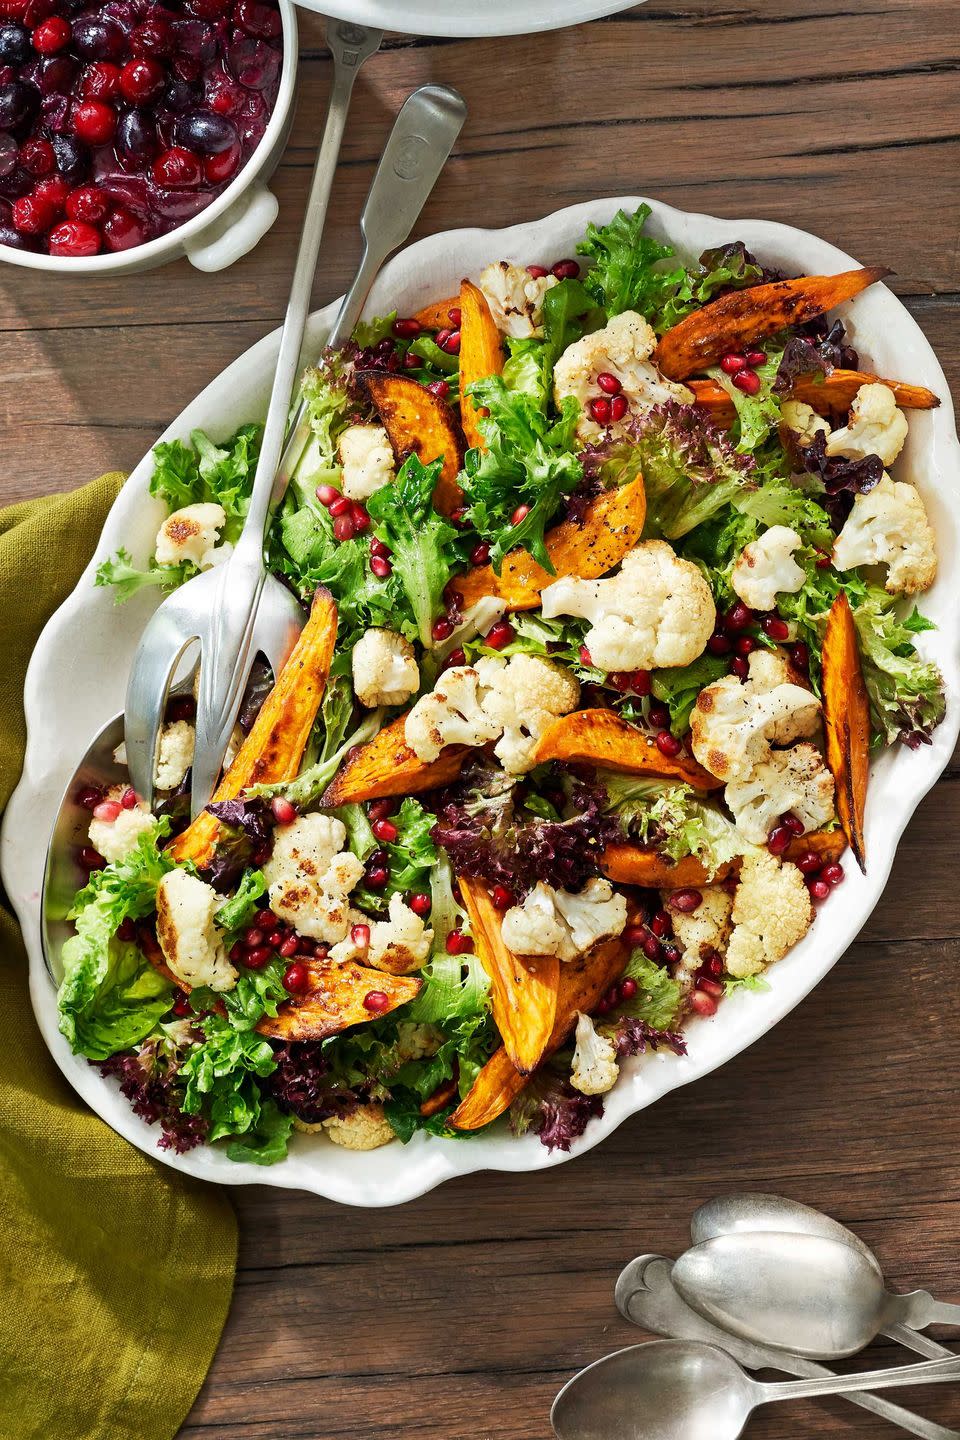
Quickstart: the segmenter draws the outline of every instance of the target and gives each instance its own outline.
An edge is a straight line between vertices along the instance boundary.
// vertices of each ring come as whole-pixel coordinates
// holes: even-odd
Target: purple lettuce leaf
[[[221,890],[228,889],[237,881],[248,866],[259,866],[268,857],[272,843],[272,828],[269,809],[265,800],[235,798],[225,801],[212,803],[205,808],[221,822],[213,859],[203,870],[204,877]]]
[[[656,1029],[641,1019],[629,1016],[620,1016],[610,1027],[604,1026],[604,1033],[609,1033],[619,1059],[642,1054],[649,1050],[657,1050],[663,1045],[678,1055],[685,1055],[687,1051],[686,1043],[680,1032]]]
[[[293,1115],[307,1124],[316,1124],[333,1116],[347,1116],[365,1100],[362,1091],[344,1087],[331,1078],[331,1068],[323,1053],[322,1042],[289,1042],[275,1049],[276,1067],[264,1085],[282,1111]]]
[[[600,1117],[605,1113],[601,1096],[586,1096],[575,1090],[569,1081],[549,1069],[535,1075],[510,1109],[510,1124],[514,1134],[521,1135],[532,1130],[549,1151],[557,1149],[569,1153],[573,1141],[583,1135],[591,1119]]]
[[[159,1124],[161,1131],[158,1148],[182,1154],[205,1142],[210,1124],[202,1115],[185,1115],[180,1108],[182,1089],[176,1083],[176,1068],[159,1059],[157,1047],[146,1043],[138,1052],[117,1054],[98,1064],[101,1076],[118,1078],[121,1092],[130,1103],[134,1113],[150,1125]]]

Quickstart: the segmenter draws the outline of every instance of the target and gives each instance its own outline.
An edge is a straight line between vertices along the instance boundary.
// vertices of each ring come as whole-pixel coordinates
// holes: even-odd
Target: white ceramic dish
[[[298,0],[305,8],[359,24],[417,35],[460,37],[498,36],[531,33],[567,27],[632,8],[639,0]]]
[[[272,226],[279,211],[278,201],[267,185],[281,158],[293,123],[298,64],[297,6],[291,0],[278,0],[283,26],[283,56],[277,100],[262,139],[245,166],[221,194],[199,214],[167,234],[129,250],[71,259],[16,249],[0,244],[0,261],[60,275],[96,276],[135,273],[153,269],[186,256],[195,267],[208,273],[225,269],[253,249]]]
[[[23,778],[8,807],[0,847],[3,878],[22,925],[31,962],[31,992],[39,1025],[55,1060],[74,1087],[104,1119],[139,1148],[190,1174],[219,1182],[301,1188],[347,1203],[373,1207],[407,1201],[449,1178],[484,1169],[531,1172],[559,1164],[567,1156],[546,1151],[532,1135],[517,1141],[505,1131],[458,1143],[419,1135],[406,1147],[396,1144],[371,1153],[352,1153],[310,1136],[295,1136],[288,1160],[272,1168],[234,1164],[215,1149],[201,1148],[180,1158],[156,1150],[157,1136],[88,1062],[72,1054],[58,1031],[55,995],[43,961],[39,923],[39,898],[48,836],[62,793],[90,739],[121,708],[129,658],[153,601],[143,596],[118,608],[107,591],[93,587],[94,566],[122,545],[145,560],[164,512],[146,493],[152,462],[148,455],[132,474],[110,513],[93,560],[75,590],[45,628],[30,664],[25,692],[28,739]],[[874,286],[846,309],[854,339],[877,372],[928,386],[944,399],[939,411],[913,413],[903,465],[917,479],[937,534],[941,576],[924,600],[924,610],[940,627],[919,642],[944,671],[948,698],[947,719],[926,748],[885,753],[874,766],[866,816],[867,877],[848,862],[844,889],[822,908],[807,938],[771,972],[769,992],[732,996],[712,1020],[694,1020],[688,1028],[688,1057],[656,1056],[633,1061],[572,1154],[582,1153],[608,1136],[624,1119],[732,1058],[781,1020],[825,975],[855,937],[883,890],[900,836],[917,804],[950,759],[960,725],[960,623],[952,589],[960,538],[960,453],[946,379],[926,339],[900,302],[884,286]],[[454,290],[462,274],[476,274],[490,258],[547,264],[570,253],[589,221],[606,222],[621,205],[633,210],[640,200],[623,198],[586,203],[504,231],[463,230],[425,239],[390,261],[373,290],[367,313],[383,313],[397,306],[405,313]],[[651,229],[668,237],[689,257],[714,244],[741,238],[767,263],[797,272],[837,272],[857,263],[826,242],[778,223],[728,220],[684,213],[654,202]],[[163,438],[185,438],[197,426],[223,438],[241,423],[264,413],[278,339],[274,333],[239,358],[184,411]],[[311,319],[310,343],[318,348],[337,308],[334,304]]]

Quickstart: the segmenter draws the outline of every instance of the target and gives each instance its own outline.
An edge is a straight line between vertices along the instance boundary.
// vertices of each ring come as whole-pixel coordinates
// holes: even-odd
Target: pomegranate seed
[[[79,791],[76,798],[77,804],[88,810],[92,810],[100,803],[103,798],[102,791],[95,787],[90,786],[86,786]]]
[[[814,874],[820,870],[821,866],[821,859],[815,852],[809,851],[800,855],[794,862],[803,874],[807,876]]]
[[[179,146],[173,146],[160,154],[153,164],[152,173],[155,183],[164,188],[193,188],[200,183],[202,176],[201,166],[198,157],[188,150]]]
[[[579,277],[580,273],[580,266],[577,261],[570,259],[564,259],[555,263],[551,268],[551,272],[558,280],[575,279]]]
[[[766,361],[767,357],[765,352],[761,350],[751,350],[746,353],[745,358],[746,367],[756,368],[763,365]]]
[[[241,962],[245,958],[245,953],[242,945],[238,940],[231,948],[228,953],[231,961],[235,963]]]
[[[436,642],[441,642],[449,637],[453,632],[454,627],[452,622],[447,616],[441,616],[434,621],[431,628],[431,633],[432,639]]]
[[[385,818],[392,814],[395,807],[393,798],[383,798],[371,802],[368,808],[369,819],[372,821]]]
[[[277,918],[273,912],[267,908],[256,913],[253,920],[253,927],[268,931],[272,929],[277,925]]]
[[[595,1013],[602,1016],[609,1014],[612,1009],[615,1002],[611,1000],[608,993],[599,1000],[595,1006]]]
[[[627,977],[619,982],[619,987],[620,997],[622,1001],[628,1001],[633,999],[638,992],[638,985],[636,980],[631,977]]]
[[[633,947],[638,947],[642,946],[647,938],[648,933],[644,925],[638,923],[636,924],[628,925],[623,932],[623,937],[627,944]]]
[[[454,329],[459,330],[462,323],[462,310],[458,307],[452,307],[447,312],[450,322]]]
[[[731,664],[731,671],[735,676],[742,681],[746,681],[749,673],[748,662],[743,657],[735,657]]]
[[[730,653],[732,649],[732,643],[730,638],[720,633],[713,633],[707,643],[707,648],[708,652],[716,656],[722,656]]]
[[[659,939],[668,936],[672,930],[672,922],[668,912],[662,909],[654,913],[651,922],[651,928],[653,932]]]
[[[371,828],[375,838],[383,843],[392,843],[396,841],[399,833],[397,826],[390,820],[383,818],[374,821]]]
[[[466,528],[467,522],[467,506],[460,506],[451,513],[448,518],[458,529],[462,529]]]
[[[649,696],[651,692],[651,674],[649,670],[639,669],[632,672],[630,676],[631,682],[631,686],[633,693],[643,698]]]
[[[713,979],[701,974],[696,981],[696,989],[701,992],[711,996],[718,1000],[724,995],[724,985]]]
[[[429,915],[432,907],[431,895],[421,892],[411,895],[409,902],[409,908],[419,917],[424,918]]]
[[[470,953],[473,949],[473,940],[460,929],[455,929],[450,931],[446,938],[445,947],[447,953],[453,954]]]
[[[798,837],[804,834],[806,828],[802,820],[791,812],[786,812],[781,818],[781,823],[789,832],[793,837]]]
[[[334,537],[339,543],[343,543],[354,538],[355,529],[352,516],[345,514],[341,514],[335,520],[333,526],[333,533]]]
[[[329,502],[329,509],[332,516],[337,517],[352,512],[352,502],[347,496],[338,493],[335,499]]]
[[[662,954],[664,963],[671,965],[675,965],[679,963],[681,956],[680,950],[675,945],[666,945],[662,947]]]
[[[330,947],[307,937],[298,936],[298,955],[323,959],[327,958]]]
[[[619,394],[622,389],[622,383],[617,376],[609,372],[602,372],[597,377],[596,383],[599,387],[606,395],[611,396]]]
[[[809,664],[809,649],[805,642],[801,641],[797,641],[790,648],[790,662],[796,669],[804,672],[808,670]]]
[[[298,937],[292,932],[283,937],[277,948],[279,955],[284,958],[292,958],[297,951],[299,943]]]
[[[243,935],[243,942],[246,948],[251,949],[255,949],[263,945],[266,931],[264,927],[252,926],[247,928]]]
[[[351,515],[356,533],[362,533],[369,529],[371,522],[371,518],[365,508],[361,503],[355,501],[351,503]]]
[[[514,511],[511,517],[511,525],[516,526],[520,524],[526,519],[530,512],[531,507],[525,504],[520,504]]]
[[[581,663],[586,667],[592,667],[593,664],[590,652],[586,645],[581,645],[579,653]]]
[[[444,668],[463,666],[466,662],[465,652],[462,648],[457,647],[448,655],[444,664]]]
[[[755,620],[754,613],[741,601],[737,601],[723,618],[723,629],[729,634],[734,634],[744,629]]]
[[[841,865],[834,862],[824,866],[820,874],[820,878],[825,881],[832,887],[839,885],[845,878],[845,873]]]
[[[115,135],[117,123],[117,114],[111,106],[99,100],[89,100],[81,103],[73,112],[73,129],[78,138],[90,146],[98,146],[108,144]]]
[[[776,642],[782,642],[788,640],[790,631],[788,623],[778,616],[766,616],[761,623],[761,627],[766,635]]]
[[[331,485],[327,484],[322,484],[317,487],[315,493],[317,498],[323,506],[329,509],[341,496],[341,492]]]
[[[382,1013],[390,1009],[391,1001],[389,996],[386,992],[373,990],[367,993],[362,1002],[365,1009],[373,1013]]]
[[[103,221],[109,211],[109,199],[97,186],[85,186],[74,190],[68,194],[65,204],[66,213],[69,220],[83,223],[94,226]]]
[[[260,969],[273,959],[273,952],[268,946],[263,945],[247,950],[244,955],[242,963],[249,969]]]
[[[695,989],[690,996],[691,1007],[695,1012],[703,1017],[710,1017],[716,1014],[718,1003],[717,999],[701,990]]]
[[[787,827],[781,824],[772,828],[768,835],[767,842],[767,849],[774,856],[781,856],[788,848],[791,838],[791,834]]]
[[[123,808],[129,810],[136,807],[138,798],[135,790],[131,787],[127,787],[122,794],[120,798],[120,803]]]
[[[419,322],[415,319],[411,317],[409,318],[398,318],[392,325],[393,334],[399,338],[409,339],[416,338],[421,332],[422,328]]]
[[[644,940],[641,947],[645,956],[652,961],[658,961],[662,958],[663,948],[658,939],[653,935],[647,935]]]
[[[287,967],[284,973],[282,982],[286,990],[292,994],[304,994],[310,987],[310,973],[308,967],[301,962],[297,961]]]
[[[485,645],[496,650],[502,649],[514,640],[516,633],[514,627],[507,620],[501,620],[491,627],[485,638]]]
[[[666,730],[661,730],[656,734],[655,739],[656,746],[665,757],[674,758],[681,753],[682,746],[681,741]]]
[[[832,556],[823,552],[818,558],[815,563],[815,567],[820,570],[826,570],[831,568],[832,562]]]
[[[813,900],[818,901],[823,901],[829,896],[831,889],[830,884],[821,878],[809,879],[807,885],[808,890]]]
[[[86,870],[90,871],[104,868],[107,863],[104,857],[91,846],[85,846],[80,849],[78,856],[79,862]]]
[[[446,400],[449,395],[450,391],[449,382],[442,380],[438,380],[429,383],[425,387],[426,390],[438,398]]]
[[[266,936],[265,944],[271,949],[276,950],[283,941],[284,937],[283,931],[279,930],[274,930]]]
[[[459,354],[461,346],[461,333],[459,329],[447,333],[446,338],[441,346],[438,336],[437,344],[446,352],[453,355]]]
[[[509,889],[502,885],[498,884],[493,889],[491,897],[494,908],[500,911],[506,911],[514,905],[515,901],[515,897]]]
[[[370,569],[374,575],[381,579],[386,579],[392,572],[392,565],[388,560],[380,556],[373,556],[370,561]]]
[[[179,1018],[185,1018],[189,1016],[193,1013],[189,997],[186,993],[179,991],[171,1008],[173,1014]]]
[[[723,972],[723,961],[720,955],[715,951],[710,951],[703,963],[702,968],[709,977],[715,979],[719,979]]]
[[[695,912],[703,901],[702,893],[698,890],[691,888],[674,891],[667,900],[667,906],[671,909],[680,913],[687,914]]]
[[[384,888],[387,884],[390,877],[390,873],[388,869],[381,866],[371,868],[367,872],[365,878],[368,887],[374,890],[379,890]]]
[[[121,812],[122,806],[118,801],[112,800],[104,800],[95,807],[93,814],[95,819],[111,823],[115,821]]]
[[[732,378],[732,382],[741,392],[752,396],[759,392],[761,385],[760,377],[753,370],[743,369],[735,374]]]
[[[134,941],[136,937],[136,927],[131,917],[126,917],[120,924],[115,932],[116,938],[122,942],[127,943]]]
[[[734,644],[735,651],[738,656],[745,657],[752,653],[756,648],[756,642],[751,636],[741,635],[736,640]]]
[[[477,566],[485,565],[488,561],[491,547],[488,542],[484,541],[479,543],[471,550],[469,558],[472,565]]]
[[[67,20],[55,15],[43,20],[33,31],[30,39],[34,49],[40,54],[49,55],[57,53],[68,45],[72,36],[71,26]]]
[[[532,277],[536,279],[545,278],[549,272],[546,267],[534,264],[526,266],[527,273]]]
[[[610,401],[610,417],[611,423],[617,423],[623,419],[627,412],[628,406],[626,398],[622,394],[613,397]]]
[[[19,162],[29,174],[38,177],[48,175],[54,170],[56,163],[56,157],[52,146],[49,141],[39,138],[32,138],[25,141],[19,151]]]
[[[746,360],[745,356],[735,353],[729,353],[722,358],[720,362],[721,369],[728,375],[732,376],[746,368]]]
[[[387,544],[374,536],[370,541],[370,551],[372,556],[387,559],[391,558],[392,552]]]
[[[611,414],[611,402],[609,398],[601,396],[590,401],[589,408],[591,418],[599,425],[604,426],[610,424]]]
[[[283,826],[291,824],[297,818],[299,813],[296,806],[283,797],[274,797],[271,801],[271,810],[276,823]]]
[[[358,948],[365,949],[369,947],[370,939],[370,925],[361,921],[351,926],[351,940]]]

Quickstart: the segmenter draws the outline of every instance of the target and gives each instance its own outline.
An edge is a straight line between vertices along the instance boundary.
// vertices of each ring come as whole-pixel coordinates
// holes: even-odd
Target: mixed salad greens
[[[939,403],[927,390],[869,375],[830,311],[884,272],[786,279],[733,243],[686,262],[646,231],[647,207],[588,230],[574,258],[547,267],[499,261],[418,315],[372,319],[302,377],[312,433],[266,539],[270,568],[310,609],[296,652],[279,678],[260,664],[251,678],[227,771],[207,812],[188,824],[193,700],[172,698],[158,748],[156,814],[126,784],[77,797],[91,813],[58,1005],[63,1035],[119,1086],[167,1149],[222,1142],[230,1158],[268,1164],[283,1158],[294,1127],[358,1150],[426,1133],[464,1139],[508,1113],[513,1130],[566,1150],[597,1113],[628,1056],[685,1051],[688,1019],[713,1016],[732,990],[764,988],[764,973],[807,933],[818,904],[842,881],[845,849],[864,865],[863,815],[870,750],[925,743],[945,713],[941,677],[915,643],[928,624],[911,601],[935,579],[935,541],[917,490],[892,474],[913,412]],[[121,601],[148,585],[166,591],[229,557],[248,507],[261,429],[251,423],[218,444],[202,433],[157,446],[150,490],[170,511],[146,563],[121,550],[96,576]]]

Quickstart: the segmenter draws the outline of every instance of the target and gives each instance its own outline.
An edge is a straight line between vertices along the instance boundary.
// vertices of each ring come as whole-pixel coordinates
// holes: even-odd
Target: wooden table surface
[[[235,1192],[243,1236],[235,1303],[215,1364],[181,1435],[189,1440],[547,1440],[550,1399],[575,1368],[640,1336],[614,1312],[612,1287],[621,1264],[640,1251],[680,1252],[690,1212],[707,1197],[740,1186],[781,1191],[832,1211],[877,1248],[893,1285],[959,1295],[960,1172],[955,1078],[960,912],[957,884],[958,770],[953,766],[922,805],[903,843],[885,896],[856,944],[799,1010],[738,1060],[625,1124],[602,1148],[540,1176],[476,1175],[398,1210],[354,1212],[308,1196],[255,1186]],[[363,72],[354,103],[315,298],[321,305],[344,289],[358,256],[357,215],[393,114],[413,86],[432,79],[457,85],[470,106],[469,124],[416,232],[510,223],[601,194],[648,193],[682,207],[729,216],[765,216],[816,231],[864,261],[891,265],[896,287],[938,350],[955,392],[960,372],[960,5],[954,0],[657,0],[583,29],[527,38],[466,42],[393,38]],[[0,284],[1,501],[73,487],[102,470],[132,467],[176,413],[232,359],[279,322],[329,76],[319,20],[303,20],[301,105],[291,144],[276,178],[281,218],[259,250],[220,276],[202,276],[183,262],[151,274],[90,285],[6,269]],[[885,1427],[841,1400],[761,1411],[749,1430],[756,1437],[881,1435]],[[945,1389],[907,1398],[929,1414],[960,1425],[960,1401]]]

